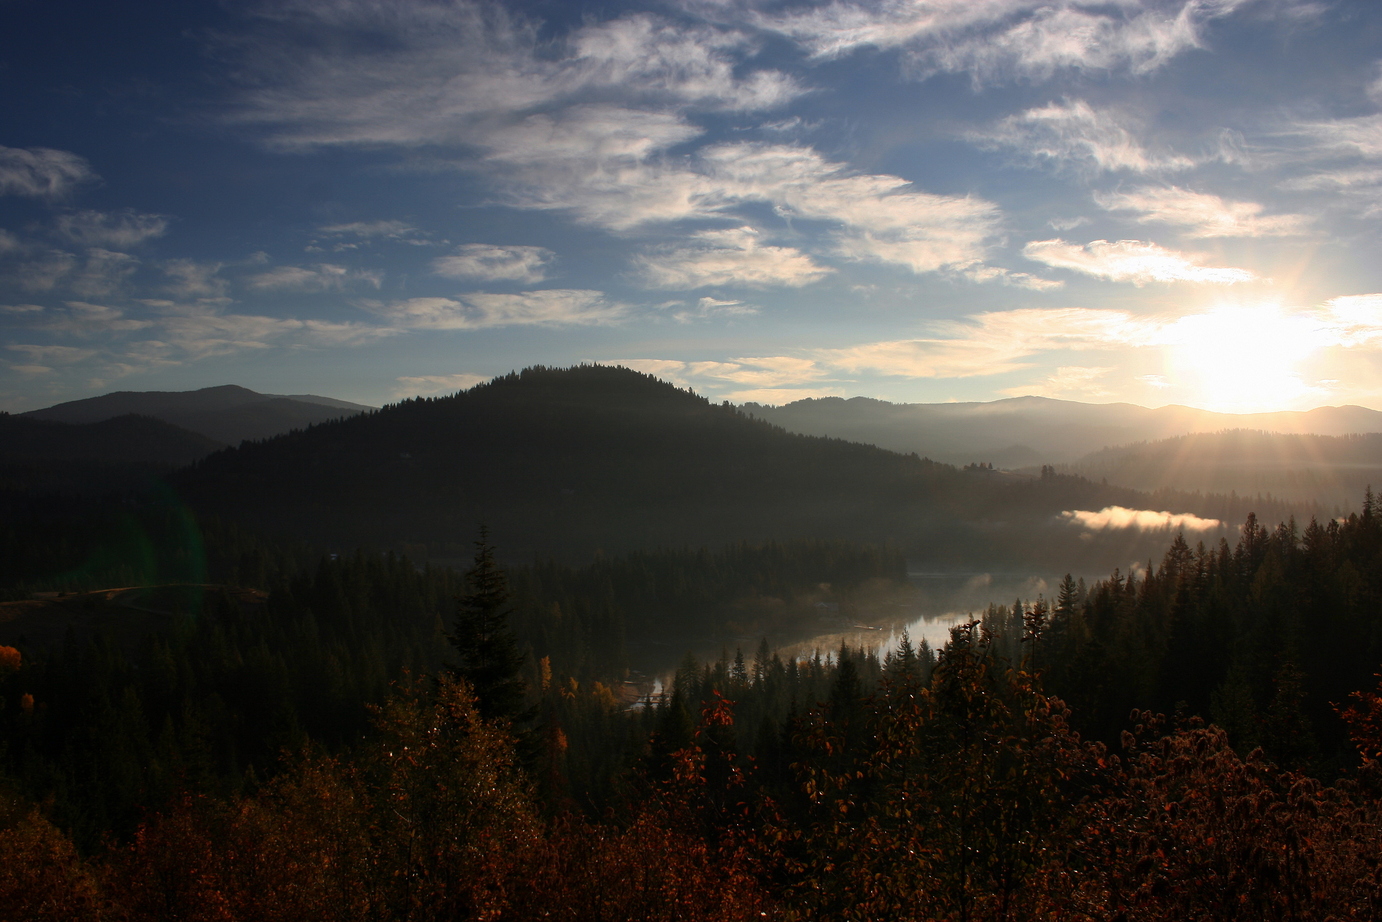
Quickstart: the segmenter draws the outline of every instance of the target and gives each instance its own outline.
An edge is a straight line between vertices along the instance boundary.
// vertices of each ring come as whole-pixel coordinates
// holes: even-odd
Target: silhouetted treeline
[[[1249,515],[1237,544],[1191,547],[1178,535],[1160,563],[1140,575],[1115,576],[1084,589],[1067,581],[1050,608],[1050,634],[1041,644],[1050,687],[1071,702],[1083,726],[1106,740],[1118,732],[1130,708],[1140,707],[1204,717],[1224,728],[1242,752],[1262,744],[1270,757],[1286,765],[1334,772],[1349,756],[1343,727],[1332,707],[1366,684],[1382,662],[1382,515],[1369,492],[1360,513],[1300,529],[1293,520],[1268,529]]]
[[[309,743],[337,752],[369,731],[369,712],[405,674],[430,675],[455,658],[447,641],[465,584],[456,570],[415,564],[397,555],[360,552],[313,558],[301,547],[265,541],[226,524],[199,530],[184,506],[169,504],[55,507],[4,532],[9,598],[49,589],[45,601],[17,603],[0,630],[22,653],[24,668],[0,682],[0,764],[30,797],[51,800],[54,818],[87,848],[106,834],[126,835],[142,811],[180,790],[227,796],[249,789],[276,772],[280,755]],[[819,598],[825,582],[838,594],[871,580],[900,582],[906,567],[898,553],[841,543],[803,542],[636,554],[577,568],[553,564],[511,570],[512,610],[528,687],[539,688],[542,668],[561,688],[605,689],[601,700],[627,696],[624,639],[715,637],[729,614],[746,622],[768,598],[774,613],[797,597]],[[625,764],[607,759],[581,771],[577,786],[606,793]],[[624,751],[581,729],[578,745]]]
[[[183,796],[144,816],[134,837],[82,857],[40,811],[11,798],[0,812],[0,900],[15,918],[349,920],[537,919],[680,920],[1007,920],[1059,918],[1137,922],[1172,918],[1375,919],[1382,903],[1375,858],[1382,845],[1382,780],[1375,762],[1331,786],[1233,750],[1222,731],[1190,721],[1178,726],[1137,710],[1116,750],[1075,733],[1065,704],[1044,692],[1038,674],[1007,662],[979,624],[958,627],[925,680],[910,668],[883,669],[870,693],[845,657],[836,668],[829,699],[794,718],[783,742],[793,761],[781,768],[743,754],[741,710],[732,699],[714,695],[677,740],[660,727],[617,813],[594,820],[561,808],[524,769],[506,723],[486,721],[470,688],[451,679],[401,688],[376,714],[373,734],[341,756],[304,753],[270,783],[229,799]],[[1361,696],[1352,730],[1361,753],[1382,752],[1375,716],[1382,701],[1375,692]],[[547,734],[549,754],[566,749],[559,730]]]

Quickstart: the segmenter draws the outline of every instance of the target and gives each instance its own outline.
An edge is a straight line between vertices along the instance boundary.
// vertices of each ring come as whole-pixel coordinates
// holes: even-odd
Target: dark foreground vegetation
[[[27,605],[70,606],[67,636],[40,645],[26,634],[0,649],[4,793],[0,814],[0,917],[20,919],[1235,919],[1377,919],[1382,913],[1382,651],[1382,518],[1371,499],[1346,521],[1266,530],[1250,518],[1236,547],[1191,548],[1178,539],[1155,568],[1086,585],[1067,579],[1056,598],[991,608],[936,651],[905,641],[886,655],[844,648],[801,660],[780,658],[766,643],[707,664],[688,659],[661,693],[632,708],[615,641],[650,619],[660,629],[748,596],[791,598],[827,573],[842,586],[895,577],[896,558],[884,551],[808,543],[619,558],[584,569],[532,568],[505,575],[483,542],[466,580],[383,554],[317,560],[225,528],[205,530],[202,555],[107,556],[85,575],[177,576],[185,566],[221,583],[179,581],[132,596],[76,593],[44,600],[6,603],[12,632]],[[145,511],[137,529],[150,541],[188,526],[172,511]]]

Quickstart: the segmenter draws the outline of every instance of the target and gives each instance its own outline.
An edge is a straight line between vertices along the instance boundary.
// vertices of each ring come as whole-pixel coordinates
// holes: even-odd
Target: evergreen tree
[[[467,682],[475,694],[481,714],[487,719],[523,724],[531,720],[535,713],[526,703],[526,689],[521,673],[525,657],[509,625],[512,610],[507,581],[494,556],[494,548],[488,543],[488,530],[482,527],[472,567],[466,576],[467,592],[458,599],[456,621],[449,638],[461,661],[451,672]]]

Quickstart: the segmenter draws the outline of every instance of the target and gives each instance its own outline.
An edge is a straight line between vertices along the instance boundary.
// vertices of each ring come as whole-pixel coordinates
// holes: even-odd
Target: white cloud
[[[513,168],[513,204],[521,207],[570,210],[579,221],[623,233],[649,224],[725,216],[746,205],[767,204],[785,219],[827,222],[831,249],[838,257],[902,265],[918,273],[971,264],[984,256],[985,242],[996,233],[1000,211],[991,203],[974,197],[934,195],[917,189],[896,175],[859,173],[806,147],[748,143],[710,145],[693,156],[671,160],[653,157],[654,152],[696,133],[675,117],[582,108],[565,112],[560,119],[534,116],[504,133],[491,158]]]
[[[252,289],[265,290],[312,292],[335,291],[361,284],[379,288],[383,277],[379,272],[355,269],[333,264],[319,264],[311,267],[284,266],[250,276],[245,280]]]
[[[734,299],[718,299],[709,296],[700,298],[691,306],[672,313],[673,319],[680,323],[689,323],[710,320],[730,320],[755,315],[760,311],[756,306]]]
[[[59,345],[10,344],[6,347],[11,350],[24,353],[32,363],[50,365],[60,364],[64,365],[77,363],[97,354],[95,350]]]
[[[396,239],[402,238],[418,233],[416,228],[404,222],[395,220],[379,220],[377,221],[360,221],[323,226],[317,229],[324,234],[367,238],[382,237]]]
[[[985,240],[997,230],[998,209],[979,198],[927,194],[895,176],[859,174],[804,147],[725,143],[695,152],[676,152],[705,133],[687,119],[688,106],[743,110],[778,105],[799,90],[774,71],[742,71],[753,45],[737,30],[673,27],[654,17],[639,15],[578,27],[566,40],[539,49],[534,28],[496,8],[460,2],[444,7],[405,4],[384,17],[370,4],[296,3],[266,15],[318,29],[322,37],[309,53],[295,48],[292,68],[267,55],[255,65],[267,75],[259,88],[247,94],[238,118],[265,126],[280,145],[364,144],[403,147],[442,146],[441,160],[488,171],[496,183],[496,202],[523,208],[564,210],[583,223],[622,233],[654,223],[725,217],[745,206],[767,204],[785,217],[832,223],[831,250],[840,257],[890,263],[921,272],[982,260]],[[383,38],[364,51],[360,43],[327,39],[357,31]]]
[[[226,280],[218,276],[223,264],[217,263],[202,263],[189,259],[174,259],[162,263],[160,267],[168,280],[163,288],[176,299],[186,299],[206,297],[219,297],[224,295],[227,285]]]
[[[403,376],[396,378],[398,385],[394,391],[393,396],[398,399],[421,395],[429,395],[444,392],[465,390],[490,380],[488,376],[464,373],[441,375]]]
[[[71,152],[45,148],[12,148],[0,146],[0,196],[5,194],[47,198],[63,197],[78,185],[99,179],[85,159]]]
[[[1382,113],[1361,117],[1298,123],[1290,128],[1289,133],[1304,137],[1315,144],[1318,152],[1353,154],[1369,160],[1382,158]]]
[[[1328,343],[1349,347],[1382,346],[1382,293],[1367,294],[1337,297],[1326,302],[1316,314],[1319,332],[1325,336]]]
[[[1169,530],[1173,529],[1204,532],[1223,528],[1221,520],[1201,518],[1195,514],[1135,509],[1119,506],[1109,506],[1097,512],[1078,510],[1062,511],[1060,519],[1091,531],[1102,531],[1108,529]]]
[[[68,275],[60,283],[73,293],[82,298],[97,298],[109,296],[122,289],[129,278],[138,269],[139,261],[126,254],[93,247],[87,251],[85,260],[77,263]]]
[[[649,15],[638,14],[579,29],[573,40],[575,79],[588,85],[656,93],[671,99],[690,101],[733,110],[750,111],[776,107],[800,94],[801,90],[792,78],[778,71],[758,70],[741,79],[735,76],[735,64],[754,49],[742,33],[687,28]]]
[[[51,331],[82,337],[101,337],[147,329],[154,325],[150,320],[128,317],[122,308],[82,301],[66,301],[62,308],[44,311],[42,326]]]
[[[227,313],[211,305],[152,301],[145,303],[162,312],[155,325],[161,339],[145,346],[173,346],[172,359],[178,361],[230,354],[247,350],[261,350],[286,340],[286,345],[334,346],[355,345],[396,334],[396,330],[358,323],[271,317],[256,315]]]
[[[921,78],[939,72],[967,72],[979,83],[1002,79],[1045,79],[1062,69],[1146,73],[1157,69],[1182,52],[1203,46],[1198,31],[1206,20],[1229,13],[1244,1],[1111,3],[1077,0],[883,0],[868,3],[835,1],[797,12],[753,17],[756,25],[791,37],[818,58],[838,57],[864,47],[904,49],[911,69]]]
[[[997,207],[979,198],[937,195],[917,190],[907,181],[891,175],[857,173],[805,147],[730,143],[709,148],[702,155],[703,171],[709,182],[704,201],[711,209],[732,203],[765,202],[783,217],[836,223],[832,248],[839,257],[900,265],[920,274],[951,266],[967,266],[982,257],[987,239],[996,233],[999,215]]]
[[[1046,291],[1059,289],[1065,286],[1063,281],[1046,279],[1023,272],[1017,272],[980,263],[974,263],[957,269],[958,274],[973,281],[982,282],[995,281],[1005,285],[1035,291]]]
[[[348,222],[322,226],[317,229],[322,237],[312,240],[304,250],[310,253],[323,252],[327,246],[333,252],[343,252],[357,250],[376,241],[386,241],[414,246],[429,246],[434,244],[426,233],[405,222],[397,220],[377,220]]]
[[[1126,121],[1108,112],[1095,111],[1086,101],[1068,99],[1006,117],[988,130],[972,132],[967,137],[981,146],[1007,148],[1032,161],[1074,166],[1098,172],[1124,171],[1142,174],[1184,170],[1196,165],[1192,159],[1169,153],[1152,153],[1140,142]]]
[[[1084,245],[1074,244],[1058,239],[1029,242],[1022,252],[1029,259],[1057,268],[1061,268],[1112,281],[1127,281],[1139,286],[1152,282],[1173,282],[1182,281],[1225,284],[1249,281],[1258,278],[1251,272],[1239,268],[1201,266],[1190,256],[1163,248],[1153,243],[1134,240],[1107,241],[1096,240]]]
[[[800,287],[820,280],[833,270],[818,264],[798,249],[761,244],[759,232],[748,226],[704,231],[689,236],[690,245],[666,248],[634,258],[635,269],[646,286],[667,289],[690,289],[707,286]]]
[[[36,313],[42,313],[45,309],[43,306],[34,304],[0,304],[0,313],[6,313],[18,315]]]
[[[20,248],[21,257],[10,265],[7,273],[10,281],[27,290],[37,292],[62,291],[83,299],[108,297],[122,289],[129,278],[140,266],[139,260],[129,255],[93,246],[80,256],[70,252],[54,249]]]
[[[923,75],[939,72],[968,72],[978,84],[1011,78],[1047,80],[1060,70],[1121,71],[1142,75],[1159,69],[1177,55],[1200,46],[1194,14],[1198,5],[1193,2],[1184,5],[1172,18],[1155,9],[1129,18],[1092,12],[1072,4],[1061,7],[1041,6],[1028,18],[1003,30],[969,35],[954,41],[943,41],[913,51],[913,66]]]
[[[479,292],[461,295],[454,299],[438,297],[423,297],[388,303],[366,304],[368,308],[399,327],[417,329],[476,329],[520,325],[584,325],[613,323],[625,318],[629,312],[626,305],[609,301],[603,292],[586,290],[550,289],[508,294]]]
[[[1365,217],[1374,217],[1382,213],[1382,170],[1370,167],[1343,167],[1324,170],[1282,181],[1279,188],[1294,191],[1319,192],[1332,192],[1339,196]]]
[[[1027,367],[1027,359],[1044,351],[1118,348],[1144,341],[1157,327],[1124,311],[1078,308],[1026,309],[982,313],[964,321],[933,324],[936,337],[864,343],[846,347],[815,351],[810,354],[822,364],[855,374],[869,373],[918,378],[958,378],[1001,374]]]
[[[260,8],[268,25],[254,45],[245,71],[257,77],[254,88],[246,93],[236,119],[266,126],[274,143],[291,147],[348,143],[416,145],[446,143],[470,144],[484,123],[593,96],[610,97],[641,106],[683,106],[746,111],[775,106],[801,93],[790,77],[774,70],[742,70],[743,59],[753,50],[748,38],[737,32],[674,24],[649,15],[637,14],[578,27],[562,42],[541,41],[535,25],[495,5],[461,1],[444,4],[407,3],[387,7],[350,0],[302,2]],[[358,35],[371,35],[375,41],[360,43]]]
[[[130,249],[150,239],[161,236],[166,232],[169,221],[168,216],[130,211],[111,213],[85,210],[58,216],[55,222],[56,231],[59,235],[80,246],[101,247],[117,250]]]
[[[432,260],[433,271],[440,276],[458,279],[472,279],[480,281],[514,281],[524,284],[534,284],[546,278],[546,267],[556,255],[546,248],[533,246],[504,246],[481,244],[468,244],[457,247],[454,254]]]
[[[25,377],[36,377],[53,373],[54,369],[48,366],[25,364],[10,364],[7,366],[10,371]]]
[[[1096,193],[1095,200],[1105,210],[1138,212],[1138,223],[1162,223],[1187,228],[1189,236],[1197,238],[1287,236],[1307,233],[1311,222],[1308,216],[1296,214],[1262,215],[1263,205],[1253,202],[1227,201],[1217,196],[1171,186],[1159,188],[1145,187],[1128,192]]]

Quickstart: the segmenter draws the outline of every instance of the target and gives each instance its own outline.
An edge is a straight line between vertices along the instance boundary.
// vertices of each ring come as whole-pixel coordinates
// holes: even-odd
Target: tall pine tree
[[[466,575],[467,592],[458,599],[456,620],[449,640],[458,653],[461,662],[450,671],[468,683],[476,696],[480,712],[486,719],[506,721],[514,725],[529,723],[535,714],[526,701],[526,686],[520,674],[526,658],[508,623],[512,610],[506,577],[496,561],[486,528],[482,527],[472,567]]]

